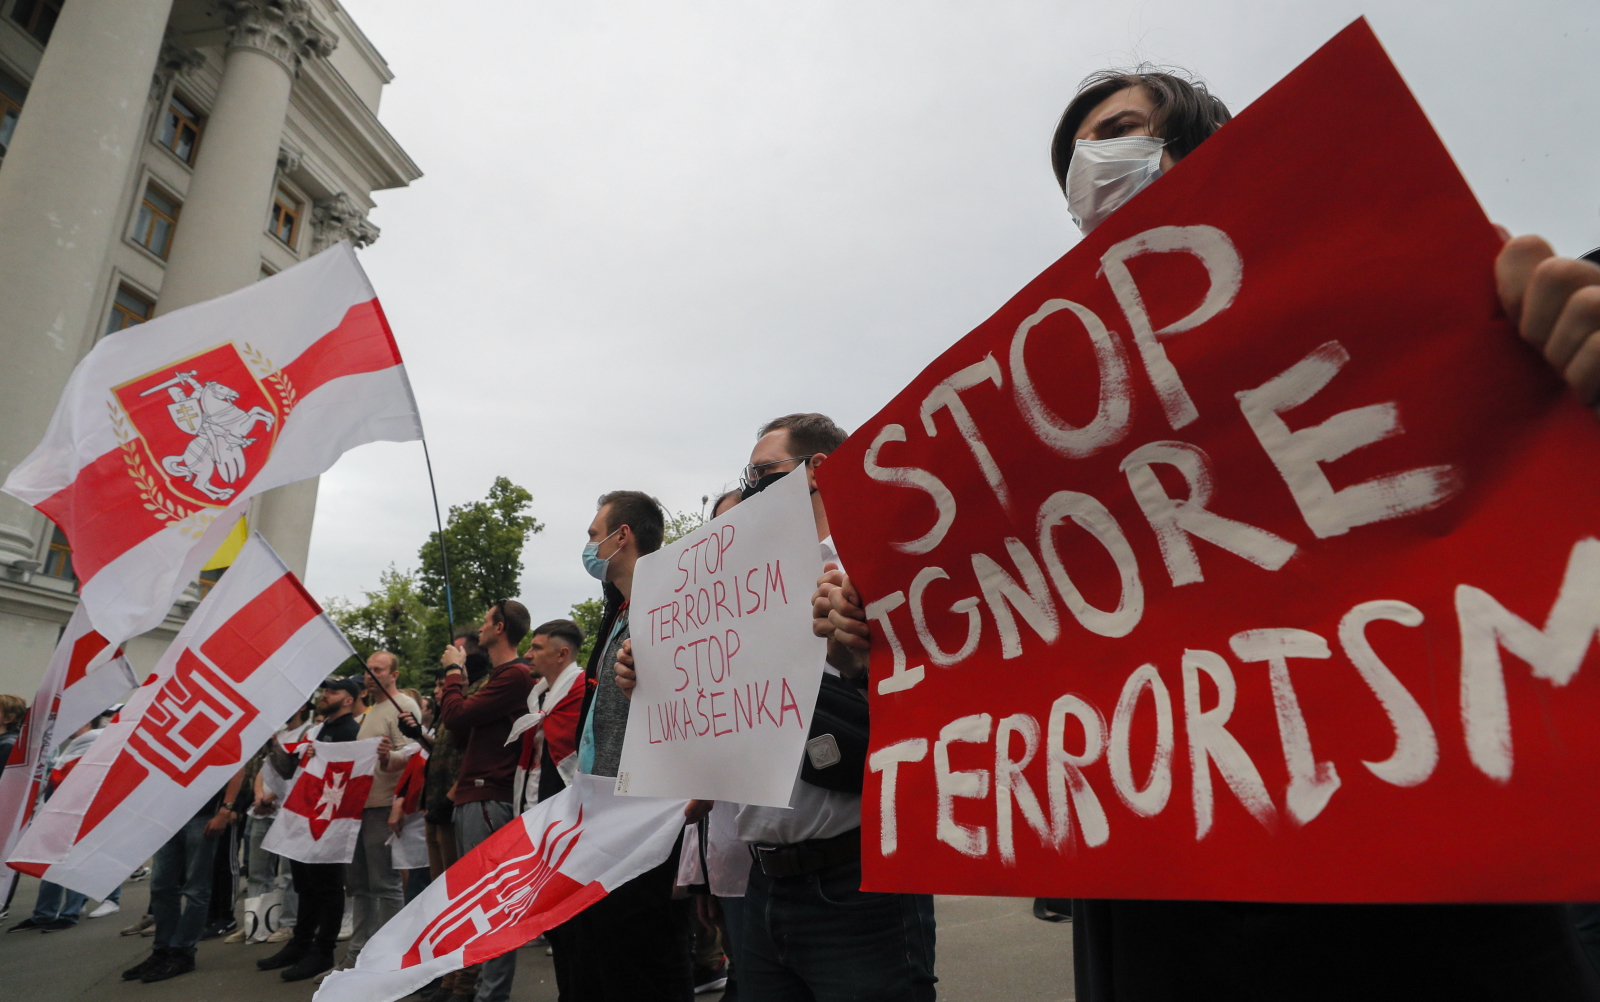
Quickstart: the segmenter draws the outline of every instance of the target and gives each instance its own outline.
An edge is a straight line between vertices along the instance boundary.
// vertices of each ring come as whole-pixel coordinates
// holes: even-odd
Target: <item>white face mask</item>
[[[1161,175],[1160,161],[1164,145],[1164,140],[1146,136],[1127,136],[1102,140],[1076,140],[1066,176],[1066,190],[1071,217],[1086,236],[1113,212]]]

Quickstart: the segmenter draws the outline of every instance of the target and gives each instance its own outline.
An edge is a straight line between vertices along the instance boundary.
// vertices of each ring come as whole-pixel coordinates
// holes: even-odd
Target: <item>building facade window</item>
[[[272,235],[293,250],[298,232],[298,225],[303,212],[303,204],[279,188],[272,209],[270,230]]]
[[[218,568],[201,571],[198,578],[198,588],[202,600],[217,583],[228,568]]]
[[[153,303],[124,286],[119,287],[113,302],[105,333],[110,334],[144,322],[150,319],[153,309]]]
[[[163,259],[167,257],[177,222],[179,207],[176,201],[147,182],[145,193],[135,223],[134,240]]]
[[[72,551],[65,536],[59,527],[52,526],[53,533],[44,563],[43,574],[53,577],[76,582],[76,578],[72,563]]]
[[[61,11],[63,0],[17,0],[10,17],[38,41],[42,44],[47,43]]]
[[[169,99],[158,138],[159,143],[188,164],[193,164],[195,153],[201,133],[203,118],[186,102],[175,93]]]
[[[13,135],[28,89],[3,73],[0,73],[0,158],[4,157]]]

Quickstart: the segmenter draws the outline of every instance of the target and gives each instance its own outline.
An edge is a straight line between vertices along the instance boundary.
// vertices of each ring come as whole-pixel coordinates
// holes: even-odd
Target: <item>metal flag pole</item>
[[[443,568],[449,629],[453,632],[456,628],[456,622],[453,613],[453,605],[447,552],[442,521],[432,467],[426,439],[421,438],[434,506]]]

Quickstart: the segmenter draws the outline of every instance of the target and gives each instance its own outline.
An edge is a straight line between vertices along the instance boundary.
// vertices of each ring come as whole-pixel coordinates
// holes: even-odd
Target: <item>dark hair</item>
[[[1181,160],[1232,117],[1224,102],[1209,92],[1205,84],[1184,71],[1172,67],[1163,72],[1142,64],[1132,69],[1107,69],[1092,74],[1082,82],[1077,93],[1062,114],[1051,143],[1051,161],[1058,184],[1064,187],[1077,132],[1090,111],[1114,94],[1132,87],[1142,87],[1151,98],[1154,110],[1149,126],[1151,134],[1166,141],[1166,148],[1175,160]]]
[[[774,431],[785,429],[788,433],[789,449],[792,456],[829,454],[837,450],[847,438],[847,434],[827,416],[817,413],[796,413],[774,419],[761,427],[757,435],[758,439]]]
[[[503,624],[506,640],[515,648],[527,634],[531,620],[529,612],[522,603],[510,599],[497,602],[489,609],[493,622]]]
[[[597,502],[597,509],[609,509],[606,525],[609,534],[616,532],[623,524],[630,527],[636,540],[641,555],[654,552],[660,548],[664,540],[665,518],[661,504],[649,495],[638,491],[614,491],[602,495]]]
[[[531,632],[536,636],[543,635],[553,638],[557,638],[568,644],[575,656],[582,646],[584,639],[583,631],[575,622],[565,619],[558,619],[541,624]]]
[[[742,490],[735,488],[720,495],[711,506],[712,518],[718,517],[718,510],[726,500],[733,499],[736,505],[740,499],[742,501],[743,494]]]

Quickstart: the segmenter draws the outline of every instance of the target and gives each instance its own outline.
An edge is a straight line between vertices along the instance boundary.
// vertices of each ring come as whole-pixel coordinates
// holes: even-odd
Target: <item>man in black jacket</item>
[[[284,981],[304,980],[331,969],[344,907],[344,864],[309,864],[291,860],[291,871],[299,902],[297,921],[292,939],[276,954],[256,962],[260,970],[284,969],[281,976]],[[352,712],[365,687],[361,678],[327,678],[320,692],[316,708],[326,716],[313,735],[317,741],[341,742],[358,740],[359,725]],[[293,776],[298,761],[274,741],[270,753],[271,764],[286,778]]]

